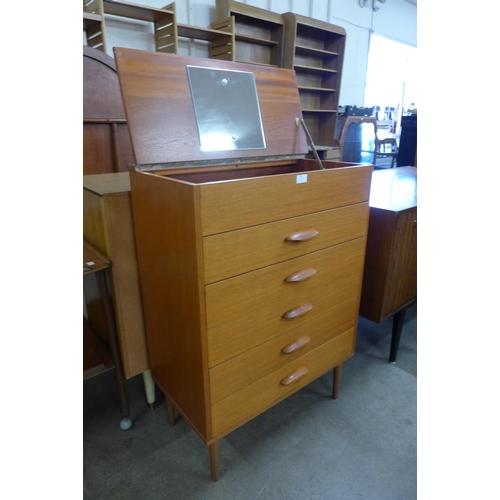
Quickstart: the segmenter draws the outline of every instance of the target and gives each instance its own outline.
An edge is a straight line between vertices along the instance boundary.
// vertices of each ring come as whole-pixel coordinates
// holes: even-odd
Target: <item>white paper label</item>
[[[307,183],[307,174],[298,174],[296,178],[296,183]]]

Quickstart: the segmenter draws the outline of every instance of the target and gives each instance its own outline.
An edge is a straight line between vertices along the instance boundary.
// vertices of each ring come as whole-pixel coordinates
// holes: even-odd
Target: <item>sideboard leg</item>
[[[340,381],[342,369],[343,364],[341,362],[341,364],[335,367],[333,371],[333,386],[332,397],[333,399],[337,399],[340,385]]]
[[[170,399],[165,395],[166,404],[166,408],[167,412],[168,422],[170,426],[174,426],[175,424],[175,417],[174,406]]]
[[[393,364],[396,362],[403,325],[406,308],[393,315],[393,325],[391,341],[390,353],[389,362]]]
[[[219,477],[219,442],[218,440],[213,443],[209,445],[210,464],[211,468],[211,476],[213,482],[217,482]]]

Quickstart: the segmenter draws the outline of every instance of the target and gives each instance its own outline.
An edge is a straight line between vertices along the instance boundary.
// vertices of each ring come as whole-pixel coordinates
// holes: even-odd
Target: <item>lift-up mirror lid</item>
[[[114,48],[115,57],[130,134],[136,160],[136,170],[147,170],[186,166],[302,158],[308,150],[304,131],[295,121],[302,116],[299,95],[294,71],[285,69],[129,49]]]

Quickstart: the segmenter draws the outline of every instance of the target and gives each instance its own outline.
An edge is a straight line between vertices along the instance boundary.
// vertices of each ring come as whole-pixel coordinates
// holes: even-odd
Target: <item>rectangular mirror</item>
[[[250,72],[233,71],[191,66],[187,66],[188,77],[202,151],[213,151],[265,149],[265,140],[254,74]]]

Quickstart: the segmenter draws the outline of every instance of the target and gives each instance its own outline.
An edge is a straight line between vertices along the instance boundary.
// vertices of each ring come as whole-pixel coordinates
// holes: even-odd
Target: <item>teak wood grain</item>
[[[415,300],[417,295],[417,230],[416,225],[417,209],[413,208],[399,212],[386,211],[373,207],[370,212],[370,237],[367,244],[367,254],[364,274],[362,299],[360,313],[365,317],[379,323],[392,316]]]
[[[101,51],[84,45],[83,50],[83,171],[84,175],[126,171],[129,164],[135,162],[125,116],[125,112],[120,90],[119,82],[114,59]]]
[[[265,176],[252,178],[237,182],[222,182],[208,183],[200,185],[202,231],[204,236],[298,216],[352,204],[366,202],[369,194],[367,187],[371,173],[371,166],[364,167],[350,167],[339,169],[308,171],[308,167],[317,169],[315,160],[301,160],[298,165],[303,167],[302,172],[307,171],[307,182],[298,184],[296,175],[287,175],[285,168],[282,175]],[[327,166],[335,166],[334,162],[323,162]]]
[[[399,167],[385,171],[376,171],[373,175],[372,191],[370,197],[370,210],[365,267],[360,308],[361,315],[377,323],[381,323],[416,300],[417,294],[417,220],[416,167]]]
[[[112,280],[116,325],[124,374],[127,379],[146,371],[149,367],[140,290],[131,201],[130,195],[129,174],[125,173],[91,175],[83,177],[83,237],[113,262]]]
[[[357,238],[366,234],[368,219],[368,203],[362,203],[325,211],[275,222],[209,236],[203,239],[203,249],[205,269],[205,283],[212,283],[233,276],[331,246],[348,240]],[[313,228],[319,233],[309,241],[286,241],[287,235],[307,228]]]
[[[300,105],[294,71],[118,49],[115,53],[124,101],[138,165],[130,171],[134,219],[151,368],[154,380],[165,395],[169,419],[172,424],[174,406],[210,448],[212,480],[218,479],[218,439],[331,369],[335,372],[332,395],[337,398],[342,363],[353,355],[366,242],[367,212],[372,166],[325,161],[323,171],[314,160],[296,159],[307,152],[304,130],[296,125]],[[255,75],[266,141],[265,150],[209,152],[201,151],[186,73],[187,64],[250,71]],[[293,253],[281,252],[278,247],[294,233],[300,241]],[[321,231],[303,227],[303,222],[318,223]],[[282,232],[279,243],[272,233],[277,227]]]
[[[210,369],[211,402],[214,403],[253,382],[270,372],[275,370],[341,334],[353,325],[356,321],[358,310],[358,301],[352,297],[344,302],[335,305],[325,314],[245,352]],[[306,334],[310,337],[310,341],[300,350],[287,354],[283,353],[282,349],[295,340],[302,338]]]
[[[138,165],[162,164],[166,163],[226,160],[232,158],[252,158],[258,155],[269,157],[281,156],[285,154],[298,155],[307,153],[307,144],[304,131],[296,125],[295,119],[302,114],[293,70],[278,69],[255,65],[238,64],[238,70],[252,72],[255,77],[263,127],[266,141],[266,149],[259,150],[201,151],[196,122],[186,67],[186,59],[173,54],[152,53],[147,51],[115,48],[115,60],[121,76],[121,87],[136,160]],[[207,68],[235,70],[234,63],[227,61],[189,57],[190,65]]]
[[[208,439],[208,382],[206,378],[206,369],[204,307],[201,261],[201,239],[197,216],[197,198],[194,191],[188,186],[151,175],[132,172],[130,174],[142,292],[144,297],[144,307],[150,362],[153,377],[162,390],[166,392],[172,401],[189,419],[201,436]]]
[[[351,296],[359,293],[364,261],[365,239],[361,238],[233,278],[206,286],[206,309],[209,365],[214,366],[269,339],[271,335],[276,336],[326,313],[332,304],[346,300]],[[314,267],[318,273],[308,281],[301,283],[287,283],[283,279],[293,271],[306,267]],[[292,319],[283,319],[283,314],[292,308],[308,303],[312,304],[312,310],[303,316]]]
[[[213,434],[218,435],[236,424],[240,425],[298,390],[323,374],[327,371],[352,355],[354,340],[354,331],[352,329],[325,343],[284,366],[274,371],[239,391],[213,404],[212,409]],[[309,370],[306,376],[294,384],[285,386],[279,383],[285,377],[302,366],[306,366]]]

